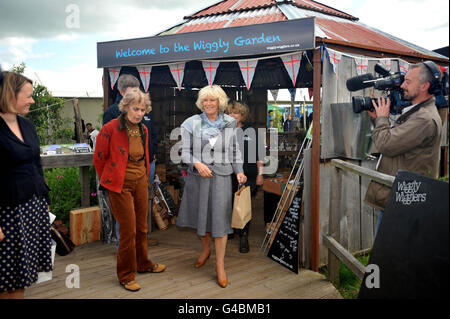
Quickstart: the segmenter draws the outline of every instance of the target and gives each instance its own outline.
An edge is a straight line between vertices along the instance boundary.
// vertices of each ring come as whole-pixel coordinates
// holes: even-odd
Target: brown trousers
[[[136,271],[144,271],[150,269],[153,265],[152,261],[148,258],[148,250],[147,237],[148,227],[147,223],[148,205],[148,179],[145,174],[140,178],[136,179],[132,178],[128,179],[127,173],[121,193],[116,193],[108,190],[108,193],[112,212],[119,225],[119,245],[117,255],[117,274],[120,282],[126,282],[135,280]]]

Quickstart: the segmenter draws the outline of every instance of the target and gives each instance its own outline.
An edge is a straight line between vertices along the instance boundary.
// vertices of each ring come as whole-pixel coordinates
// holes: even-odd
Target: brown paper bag
[[[251,191],[249,186],[245,186],[240,188],[234,195],[234,202],[231,227],[238,229],[243,229],[247,223],[251,220],[251,215],[252,211],[251,204]]]

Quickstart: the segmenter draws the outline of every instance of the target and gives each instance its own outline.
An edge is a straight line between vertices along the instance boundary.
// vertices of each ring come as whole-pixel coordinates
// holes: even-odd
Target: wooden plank
[[[358,278],[363,279],[366,270],[364,266],[351,254],[334,239],[330,236],[323,236],[324,243],[332,252],[336,256],[355,274]]]
[[[367,168],[356,165],[338,159],[334,159],[331,161],[332,165],[347,171],[352,172],[358,175],[370,178],[373,180],[390,187],[392,186],[396,177],[385,174],[377,172]]]
[[[330,202],[329,225],[329,229],[328,236],[333,238],[339,240],[340,236],[341,205],[341,199],[342,177],[341,173],[337,168],[333,168],[331,174],[331,187]],[[331,282],[335,284],[335,286],[339,286],[339,261],[336,255],[330,250],[328,250],[328,268],[329,278]]]
[[[92,166],[93,158],[93,153],[82,153],[78,154],[71,154],[49,155],[41,155],[41,164],[44,169],[51,168],[77,167],[86,166]]]
[[[374,208],[364,202],[364,198],[367,191],[368,186],[370,182],[370,179],[362,176],[361,179],[361,186],[360,190],[361,194],[361,248],[362,250],[366,249],[371,248],[373,244],[374,230],[374,222],[373,218],[374,214]],[[370,169],[374,169],[376,165],[376,161],[362,161],[361,166]]]
[[[360,188],[360,178],[358,175],[345,171],[341,171],[342,177],[342,195],[343,200],[341,203],[342,214],[346,216],[347,227],[346,232],[346,241],[339,242],[351,252],[361,250],[361,235],[360,231],[361,225],[361,218],[360,214],[361,208],[360,201],[361,203]],[[351,163],[356,166],[359,161],[351,160],[347,160]]]

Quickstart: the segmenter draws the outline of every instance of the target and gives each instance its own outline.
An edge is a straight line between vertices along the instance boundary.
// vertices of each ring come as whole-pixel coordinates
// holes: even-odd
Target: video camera
[[[400,87],[404,80],[404,75],[399,72],[395,73],[391,73],[386,67],[379,63],[375,64],[375,72],[381,75],[381,77],[375,77],[370,73],[350,78],[346,82],[347,89],[352,92],[371,87],[373,87],[378,90],[387,91],[387,97],[391,100],[390,114],[399,114],[404,107],[411,105],[411,102],[403,99],[403,93]],[[375,110],[372,103],[372,100],[376,101],[377,99],[368,97],[356,96],[351,98],[354,113],[360,113],[366,110],[371,111]]]
[[[381,77],[375,77],[371,74],[366,74],[350,78],[346,82],[347,89],[352,92],[371,87],[374,87],[375,89],[387,92],[387,98],[391,100],[390,113],[394,115],[399,114],[403,108],[411,105],[410,101],[404,99],[403,92],[401,86],[404,80],[404,75],[399,72],[393,73],[379,62],[375,66],[375,72],[381,75]],[[448,107],[448,103],[443,94],[445,83],[446,80],[442,76],[442,82],[434,76],[434,69],[437,68],[426,63],[432,61],[427,61],[424,63],[433,75],[432,89],[430,93],[435,96],[437,108],[443,108]],[[376,102],[377,99],[368,97],[356,96],[351,98],[354,113],[360,113],[365,110],[374,111],[372,100]]]

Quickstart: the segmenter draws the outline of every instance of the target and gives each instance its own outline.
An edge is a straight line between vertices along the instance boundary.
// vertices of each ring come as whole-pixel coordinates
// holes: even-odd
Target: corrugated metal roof
[[[189,19],[179,27],[166,32],[165,34],[191,32],[238,26],[242,26],[310,17],[316,17],[316,28],[315,33],[317,37],[342,41],[363,46],[381,48],[411,54],[422,54],[439,58],[446,58],[439,54],[415,45],[365,25],[357,21],[358,19],[348,14],[312,0],[287,0],[283,1],[271,0],[229,0],[220,2],[194,14],[186,19]]]

